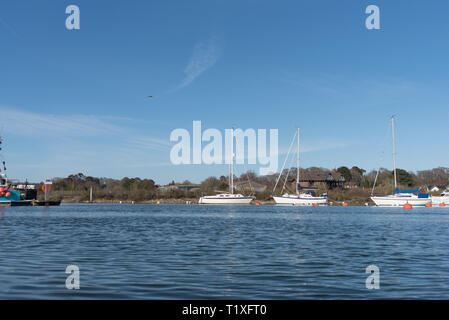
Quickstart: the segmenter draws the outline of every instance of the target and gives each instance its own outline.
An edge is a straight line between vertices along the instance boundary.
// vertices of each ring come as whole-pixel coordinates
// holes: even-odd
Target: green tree
[[[209,177],[202,182],[200,187],[202,192],[207,193],[212,193],[216,191],[214,190],[220,189],[222,186],[222,182],[216,178],[214,177]]]
[[[352,175],[351,177],[351,172],[348,167],[342,166],[337,169],[337,173],[338,172],[344,177],[346,181],[351,181]]]
[[[362,185],[362,181],[363,181],[366,170],[360,168],[356,166],[353,166],[350,171],[351,175],[351,181],[352,181],[358,185]]]
[[[360,168],[356,166],[353,166],[351,169],[351,171],[356,172],[358,172],[362,177],[366,171],[366,170]]]
[[[398,169],[396,170],[397,176],[397,181],[399,185],[404,185],[410,187],[414,184],[413,177],[410,173],[402,169]],[[394,174],[394,172],[391,173]]]

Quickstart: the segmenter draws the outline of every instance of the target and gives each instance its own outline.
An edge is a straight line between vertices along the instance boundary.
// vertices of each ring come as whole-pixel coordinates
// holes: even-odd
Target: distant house
[[[441,190],[443,191],[447,189],[447,187],[442,185],[438,185],[440,186],[427,186],[428,193],[429,192],[437,192]]]
[[[335,171],[326,173],[308,174],[309,173],[301,174],[299,180],[301,187],[327,187],[328,189],[332,189],[338,187],[343,187],[346,181],[343,175]]]
[[[346,186],[346,181],[343,175],[335,171],[324,173],[312,173],[304,172],[300,173],[299,182],[301,188],[311,188],[332,189],[338,187],[342,188]],[[295,190],[296,186],[295,187],[296,179],[292,179],[291,182],[292,186],[292,190]]]
[[[178,190],[187,191],[194,191],[199,190],[200,186],[201,185],[191,184],[189,185],[178,185]]]
[[[427,187],[428,191],[429,192],[437,192],[441,189],[437,186],[429,186]]]

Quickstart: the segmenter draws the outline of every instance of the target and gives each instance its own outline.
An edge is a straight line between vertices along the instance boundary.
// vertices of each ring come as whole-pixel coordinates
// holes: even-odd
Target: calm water
[[[173,299],[281,299],[340,298],[345,299],[400,298],[449,298],[449,208],[425,208],[412,210],[356,207],[327,207],[315,208],[256,206],[139,205],[64,205],[50,208],[0,208],[0,299],[34,298]],[[81,288],[75,291],[65,289],[66,267],[72,264],[79,265]],[[380,268],[380,290],[365,289],[365,268],[372,263]]]

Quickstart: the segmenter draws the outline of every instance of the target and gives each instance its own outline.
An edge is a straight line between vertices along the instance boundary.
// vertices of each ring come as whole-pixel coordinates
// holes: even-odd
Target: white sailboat
[[[229,178],[229,193],[223,193],[215,195],[209,196],[203,196],[199,198],[198,204],[213,204],[232,205],[236,204],[241,205],[246,204],[250,204],[251,201],[254,200],[254,197],[245,196],[241,194],[235,194],[234,191],[234,135],[234,131],[232,128],[231,151],[230,171]]]
[[[299,183],[300,177],[299,178],[300,168],[300,129],[298,128],[296,133],[297,137],[297,163],[296,186],[296,194],[290,194],[286,193],[282,195],[274,195],[275,190],[282,174],[286,162],[292,145],[290,146],[289,151],[285,160],[283,168],[282,168],[274,188],[273,191],[273,198],[276,204],[287,205],[310,206],[323,205],[327,205],[328,200],[327,195],[316,196],[313,192],[301,192],[301,188]],[[288,174],[286,178],[288,178]]]
[[[443,204],[445,205],[449,205],[449,190],[445,190],[440,196],[433,196],[431,197],[432,205],[435,206],[439,206]]]
[[[391,117],[392,125],[393,151],[394,177],[395,192],[393,195],[381,196],[374,196],[374,190],[377,178],[377,175],[373,186],[371,198],[376,205],[376,206],[391,207],[401,207],[407,204],[414,206],[425,206],[426,204],[431,202],[427,194],[423,194],[419,193],[419,190],[400,190],[397,185],[396,162],[395,138],[394,116]]]

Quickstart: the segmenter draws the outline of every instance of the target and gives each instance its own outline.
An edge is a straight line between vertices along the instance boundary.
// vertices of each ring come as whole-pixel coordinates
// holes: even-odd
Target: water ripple
[[[0,236],[3,241],[0,253],[0,299],[261,299],[377,299],[381,298],[428,299],[449,298],[449,253],[446,248],[449,238],[449,210],[440,208],[415,209],[406,215],[402,209],[391,209],[356,207],[328,207],[312,208],[257,206],[132,205],[64,205],[52,208],[4,208],[0,217]],[[380,290],[367,290],[365,268],[373,263],[381,269]],[[72,264],[79,266],[81,290],[65,289],[66,267]]]

